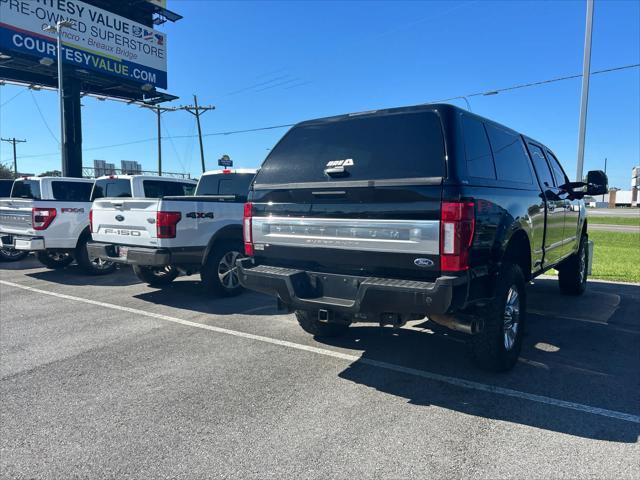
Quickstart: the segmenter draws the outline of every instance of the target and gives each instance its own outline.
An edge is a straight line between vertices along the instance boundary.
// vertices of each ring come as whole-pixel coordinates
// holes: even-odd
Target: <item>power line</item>
[[[180,163],[183,172],[186,172],[185,166],[177,149],[173,140],[173,136],[170,136],[169,131],[166,125],[163,124],[162,127],[164,129],[165,133],[165,137],[169,139],[173,150],[176,156],[176,160]]]
[[[51,129],[48,124],[33,93],[34,92],[30,91],[31,97],[43,122],[45,126],[54,140],[59,144],[60,142]]]
[[[580,77],[583,75],[579,74],[577,75],[565,76],[542,81],[516,85],[499,89],[490,90],[466,95],[466,97],[492,95],[501,92],[546,84]],[[203,133],[201,137],[222,136],[263,131],[291,127],[295,125],[295,123],[277,125],[247,129],[235,130],[207,133]],[[115,144],[93,147],[83,148],[83,151],[92,151],[144,143],[155,141],[157,138],[148,138]],[[610,68],[591,72],[591,75],[606,73],[640,67],[640,63]],[[21,158],[37,158],[55,155],[59,152],[51,153],[26,155]],[[462,96],[455,96],[444,99],[433,101],[427,103],[434,103],[447,101],[464,97]],[[185,138],[197,138],[197,135],[177,135],[179,136],[167,137],[176,139]]]
[[[0,107],[3,107],[15,99],[26,91],[26,89],[21,89],[20,91],[13,96],[8,100],[1,104],[0,103]]]
[[[440,100],[433,101],[427,103],[434,103],[458,99],[465,97],[486,96],[494,95],[502,92],[531,87],[582,77],[582,74],[576,74],[574,75],[559,77],[546,80],[515,85],[498,89],[486,90],[486,91],[452,97]],[[594,75],[640,67],[640,64],[632,64],[628,65],[594,71],[589,75]]]

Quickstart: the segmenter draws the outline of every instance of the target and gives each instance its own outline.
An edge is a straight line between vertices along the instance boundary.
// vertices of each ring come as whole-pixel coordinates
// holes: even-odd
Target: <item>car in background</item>
[[[2,247],[0,250],[0,261],[11,262],[17,261],[22,259],[29,255],[29,251],[19,251],[12,248],[6,247]],[[0,179],[0,198],[6,198],[10,197],[11,190],[14,180],[12,179]]]
[[[94,181],[89,179],[62,177],[24,177],[15,180],[9,198],[0,199],[0,240],[2,248],[8,248],[24,252],[32,251],[43,265],[51,269],[58,269],[67,266],[75,259],[83,272],[89,274],[105,274],[113,270],[114,266],[97,259],[91,259],[87,256],[86,244],[90,238],[88,227],[88,216],[91,204],[89,200]]]
[[[121,190],[114,185],[104,198],[95,198],[91,215],[91,228],[93,240],[88,247],[91,254],[105,261],[130,264],[140,280],[150,285],[159,286],[170,284],[180,273],[191,274],[199,272],[203,283],[208,290],[220,296],[233,296],[242,292],[235,263],[243,251],[242,236],[243,206],[251,183],[256,173],[254,169],[226,169],[207,172],[200,178],[194,196],[166,196],[156,199],[129,199],[113,195]],[[95,189],[101,188],[98,180]]]
[[[196,180],[150,175],[108,175],[99,177],[95,179],[95,185],[91,193],[90,199],[92,202],[97,199],[106,198],[161,198],[167,196],[184,196],[193,195],[197,184]]]

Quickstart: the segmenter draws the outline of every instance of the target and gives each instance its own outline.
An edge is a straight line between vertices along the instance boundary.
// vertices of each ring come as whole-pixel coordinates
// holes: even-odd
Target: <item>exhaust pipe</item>
[[[461,332],[466,334],[473,335],[480,333],[484,327],[484,323],[483,319],[475,316],[462,314],[454,315],[445,315],[435,314],[427,316],[430,320],[438,324],[453,330]]]

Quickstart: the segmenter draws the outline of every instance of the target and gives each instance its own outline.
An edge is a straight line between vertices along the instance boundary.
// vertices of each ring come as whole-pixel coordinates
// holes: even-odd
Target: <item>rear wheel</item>
[[[87,236],[85,238],[81,239],[76,249],[75,258],[82,272],[88,275],[103,275],[111,273],[115,270],[116,267],[114,262],[106,261],[99,258],[89,258],[87,248],[87,244],[91,237]]]
[[[64,268],[73,262],[74,259],[71,253],[63,251],[49,250],[42,251],[38,251],[36,254],[38,260],[49,269],[60,269]]]
[[[201,271],[201,279],[203,284],[207,290],[212,291],[217,295],[229,297],[238,295],[243,292],[243,288],[240,284],[237,269],[236,262],[242,255],[243,244],[240,242],[225,242],[218,245],[211,251]]]
[[[144,283],[156,287],[165,286],[169,284],[178,277],[179,273],[176,267],[172,266],[157,267],[134,265],[132,267],[135,275]]]
[[[324,337],[328,338],[341,336],[345,333],[349,327],[349,323],[320,322],[318,319],[318,311],[302,310],[296,310],[295,314],[298,322],[304,331],[316,337],[320,338]]]
[[[480,333],[470,336],[469,340],[472,356],[482,369],[499,372],[511,370],[517,361],[521,350],[526,317],[526,294],[524,277],[519,266],[507,263],[502,266],[496,282],[496,289],[494,298],[490,305],[482,312],[476,312],[483,317],[484,325]]]
[[[577,252],[570,257],[561,264],[558,269],[558,274],[559,286],[562,293],[569,295],[581,295],[586,289],[588,270],[587,247],[587,235],[582,235],[579,247]]]
[[[0,248],[0,261],[8,262],[12,262],[21,260],[28,256],[29,252],[27,251],[18,250],[7,248]]]

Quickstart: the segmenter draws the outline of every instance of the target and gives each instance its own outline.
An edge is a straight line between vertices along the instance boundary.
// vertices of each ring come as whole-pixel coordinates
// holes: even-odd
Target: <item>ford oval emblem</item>
[[[117,215],[115,218],[116,220],[122,222],[120,221],[124,221],[124,216],[120,215]]]
[[[434,262],[431,260],[427,258],[417,258],[414,260],[414,264],[419,267],[430,267],[434,266]]]

